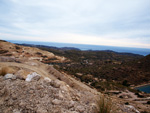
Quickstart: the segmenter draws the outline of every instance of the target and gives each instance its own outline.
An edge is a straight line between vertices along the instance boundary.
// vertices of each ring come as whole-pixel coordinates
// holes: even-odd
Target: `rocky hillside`
[[[99,101],[101,93],[95,89],[90,87],[65,73],[57,70],[51,65],[46,64],[47,62],[60,63],[66,63],[72,61],[64,56],[59,56],[47,51],[41,50],[37,48],[33,47],[28,47],[17,45],[1,40],[0,43],[0,113],[98,113],[100,107],[98,103],[104,101]],[[124,101],[118,98],[109,97],[114,102],[107,105],[113,104],[115,109],[116,110],[111,112],[124,113],[124,112],[128,113],[140,113],[136,110],[137,106],[134,107],[130,105],[124,105]],[[102,109],[106,107],[103,106]]]
[[[150,64],[149,55],[145,57],[141,55],[134,54],[128,53],[119,53],[112,51],[83,51],[75,49],[65,49],[52,47],[39,45],[33,45],[23,44],[26,46],[32,46],[37,47],[40,49],[55,53],[56,54],[60,56],[66,56],[64,57],[71,60],[67,60],[64,62],[54,62],[51,60],[43,60],[44,63],[48,64],[52,64],[59,70],[67,73],[74,76],[75,77],[83,82],[85,82],[90,85],[102,91],[103,90],[119,89],[123,89],[122,83],[127,82],[128,82],[127,85],[133,85],[144,84],[150,80],[150,70],[149,66]],[[107,82],[102,82],[105,81]]]
[[[64,62],[66,58],[57,56],[52,53],[35,48],[20,46],[4,41],[0,41],[0,109],[0,113],[36,113],[34,112],[41,113],[83,113],[81,112],[88,113],[94,113],[97,109],[97,99],[99,94],[96,90],[92,89],[80,82],[72,78],[66,74],[61,73],[55,69],[54,69],[52,65],[47,65],[42,63],[41,61],[47,59],[51,59],[55,60],[55,62],[59,61],[60,62]]]

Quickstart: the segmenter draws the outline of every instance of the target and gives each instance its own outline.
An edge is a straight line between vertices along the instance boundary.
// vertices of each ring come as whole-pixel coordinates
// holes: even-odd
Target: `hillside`
[[[83,51],[76,49],[71,50],[69,49],[64,49],[60,48],[52,47],[37,45],[29,45],[25,44],[23,45],[37,47],[40,49],[55,53],[56,55],[63,56],[68,59],[66,62],[54,62],[48,59],[49,60],[44,60],[41,62],[48,64],[52,64],[58,69],[61,71],[65,72],[72,75],[85,82],[88,84],[90,84],[100,90],[105,88],[107,87],[100,86],[102,87],[98,88],[101,80],[106,79],[112,83],[112,80],[115,80],[117,83],[113,83],[112,85],[116,84],[114,87],[118,88],[116,89],[120,88],[120,86],[124,80],[127,80],[129,83],[134,85],[141,84],[142,84],[149,81],[146,80],[149,80],[149,76],[147,76],[149,73],[149,69],[147,68],[149,64],[149,60],[147,63],[148,58],[140,55],[128,53],[119,53],[112,51]],[[139,64],[140,60],[144,59],[142,60],[147,59],[144,64],[144,61]],[[139,67],[141,66],[147,66],[140,69]],[[144,70],[147,69],[147,71]],[[109,87],[108,87],[108,88],[112,89]],[[118,84],[119,88],[117,85]]]
[[[131,54],[123,53],[118,53],[110,51],[81,51],[77,49],[73,48],[64,48],[60,50],[53,48],[52,49],[48,48],[41,47],[37,48],[35,47],[30,47],[19,45],[14,44],[4,41],[0,41],[0,105],[0,113],[8,112],[15,113],[30,113],[34,112],[41,113],[98,113],[99,109],[98,102],[102,93],[98,92],[109,88],[112,89],[121,89],[122,93],[126,93],[122,90],[128,90],[125,86],[120,85],[119,81],[112,82],[112,77],[104,78],[108,76],[98,76],[100,75],[99,71],[104,67],[114,65],[119,67],[120,66],[129,65],[128,62],[135,62],[140,60],[142,63],[147,62],[143,56]],[[117,113],[123,113],[125,112],[130,113],[140,111],[149,111],[149,107],[141,103],[137,104],[135,101],[122,99],[112,95],[108,97],[112,99],[114,105]],[[110,66],[110,68],[103,69],[104,73],[108,69],[112,70]],[[130,102],[130,105],[126,105],[125,102]]]
[[[125,80],[126,80],[131,84],[135,85],[140,84],[142,84],[149,81],[150,80],[149,77],[150,71],[149,66],[150,64],[149,55],[144,57],[140,55],[128,53],[119,53],[112,51],[81,51],[76,49],[72,50],[65,50],[61,48],[54,48],[46,46],[33,45],[43,50],[46,50],[54,53],[60,56],[64,56],[69,59],[70,59],[70,61],[63,63],[54,63],[49,60],[48,60],[43,63],[51,64],[55,64],[56,68],[66,72],[75,76],[83,81],[88,82],[86,83],[91,82],[91,78],[90,77],[88,81],[88,76],[86,77],[86,75],[89,75],[89,74],[93,76],[92,78],[105,79],[108,81],[114,80],[121,83]],[[92,80],[93,84],[95,84],[93,81],[95,80]],[[27,45],[30,46],[32,45]]]
[[[52,59],[56,62],[64,62],[66,58],[57,56],[52,53],[35,48],[20,46],[4,41],[0,41],[0,76],[0,91],[0,113],[16,112],[20,112],[29,113],[33,112],[42,113],[59,113],[63,112],[64,113],[79,112],[94,113],[97,108],[96,106],[97,102],[96,101],[99,94],[95,89],[92,89],[80,82],[74,79],[66,74],[61,73],[55,69],[54,69],[52,65],[47,65],[42,63],[41,61],[47,59]],[[27,82],[27,78],[31,77],[34,75],[41,75],[30,80],[32,81]],[[9,75],[5,75],[4,73],[9,73]]]

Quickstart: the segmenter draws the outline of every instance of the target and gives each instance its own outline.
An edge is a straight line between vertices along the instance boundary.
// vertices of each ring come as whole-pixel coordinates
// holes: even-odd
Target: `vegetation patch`
[[[9,69],[8,67],[2,67],[0,70],[0,75],[3,76],[7,74]]]
[[[103,95],[101,95],[100,98],[99,102],[98,100],[99,113],[116,113],[116,110],[111,98],[107,96]]]

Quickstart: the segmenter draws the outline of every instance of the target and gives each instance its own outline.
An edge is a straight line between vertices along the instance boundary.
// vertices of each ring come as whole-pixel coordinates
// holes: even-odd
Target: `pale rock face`
[[[42,76],[40,75],[35,72],[32,73],[27,75],[27,77],[25,81],[29,81],[28,82],[32,80],[34,78],[38,79]]]
[[[12,74],[7,74],[3,77],[6,79],[11,79],[15,80],[16,78],[16,76]]]

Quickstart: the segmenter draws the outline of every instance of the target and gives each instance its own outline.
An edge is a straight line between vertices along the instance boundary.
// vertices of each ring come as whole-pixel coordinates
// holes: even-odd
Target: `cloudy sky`
[[[150,48],[150,0],[0,0],[0,39],[11,40],[21,40],[53,42],[77,43],[82,44],[107,45],[114,46],[136,47],[143,48]]]

